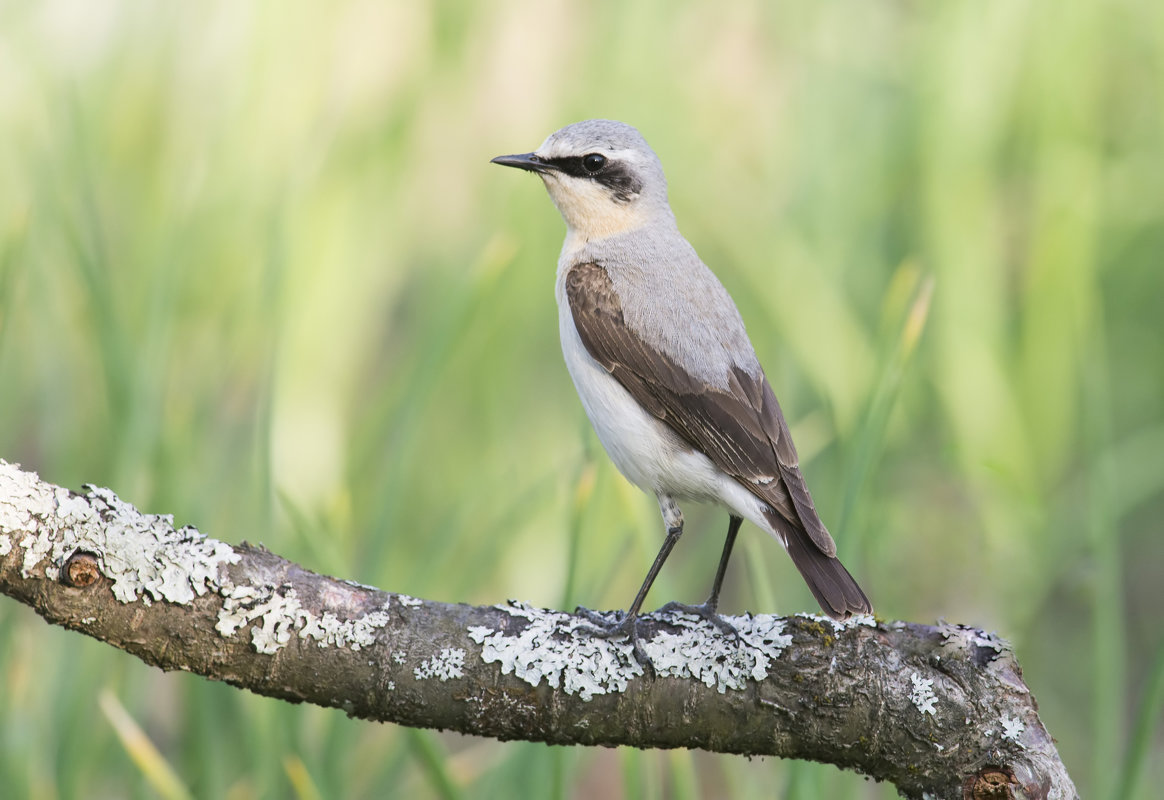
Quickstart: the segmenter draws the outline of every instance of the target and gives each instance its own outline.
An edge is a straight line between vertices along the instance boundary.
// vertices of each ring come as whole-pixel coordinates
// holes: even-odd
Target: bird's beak
[[[550,172],[554,167],[547,163],[534,153],[530,153],[499,156],[491,159],[491,163],[507,166],[540,173]]]

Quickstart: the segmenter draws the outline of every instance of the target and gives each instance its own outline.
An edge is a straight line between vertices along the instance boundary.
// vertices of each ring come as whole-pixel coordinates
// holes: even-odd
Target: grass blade
[[[112,692],[105,688],[100,694],[98,700],[100,708],[116,733],[127,753],[153,788],[166,800],[192,800],[192,796],[172,767]]]

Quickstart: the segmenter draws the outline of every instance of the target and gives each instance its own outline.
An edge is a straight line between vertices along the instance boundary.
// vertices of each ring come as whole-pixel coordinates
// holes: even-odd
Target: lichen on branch
[[[643,645],[654,666],[654,677],[646,675],[627,642],[597,637],[582,617],[514,602],[478,607],[417,599],[313,573],[262,548],[229,545],[160,515],[144,514],[106,488],[87,487],[81,495],[42,481],[35,474],[0,460],[0,591],[31,606],[51,623],[82,631],[162,668],[186,670],[273,697],[341,708],[352,716],[494,737],[564,744],[701,748],[721,752],[819,760],[894,783],[906,797],[954,797],[980,790],[1002,797],[1077,798],[1012,652],[1000,638],[971,627],[878,621],[864,616],[841,624],[815,615],[730,617],[737,638],[682,613],[643,616]]]

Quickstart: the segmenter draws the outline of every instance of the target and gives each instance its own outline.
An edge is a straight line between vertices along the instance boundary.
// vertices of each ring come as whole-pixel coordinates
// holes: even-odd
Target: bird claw
[[[729,638],[740,641],[741,637],[737,629],[723,618],[717,611],[717,606],[709,601],[702,604],[692,605],[671,601],[661,607],[660,611],[670,613],[679,612],[695,616],[714,626],[722,633]]]
[[[597,637],[606,639],[625,638],[631,643],[633,656],[643,669],[646,676],[653,679],[656,675],[653,663],[643,647],[638,629],[640,619],[637,615],[629,617],[623,612],[617,612],[619,616],[613,622],[604,614],[580,606],[575,609],[575,613],[585,618],[589,624],[577,628],[588,632]]]

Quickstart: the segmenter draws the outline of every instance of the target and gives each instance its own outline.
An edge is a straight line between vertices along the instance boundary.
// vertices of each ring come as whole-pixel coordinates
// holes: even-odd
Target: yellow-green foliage
[[[0,5],[0,454],[70,487],[90,481],[222,539],[257,541],[312,568],[414,595],[452,601],[626,607],[663,534],[653,501],[625,484],[600,452],[560,361],[552,286],[563,227],[537,179],[488,165],[492,155],[530,150],[555,128],[589,116],[635,123],[662,156],[680,226],[735,296],[791,424],[818,507],[881,617],[964,622],[995,630],[1014,644],[1044,716],[1084,796],[1113,797],[1121,779],[1146,789],[1162,781],[1158,699],[1144,702],[1150,655],[1158,645],[1164,499],[1164,3],[1130,0],[1063,2],[556,2],[94,3],[76,1]],[[772,797],[890,797],[893,791],[828,767],[700,754],[622,753],[471,740],[350,721],[339,712],[285,705],[183,675],[164,675],[87,638],[47,628],[23,607],[0,601],[0,785],[5,798],[157,796],[163,786],[198,797]],[[816,610],[778,544],[745,527],[724,600],[726,612]],[[709,587],[727,517],[691,508],[686,535],[647,602],[700,601]],[[154,745],[169,782],[157,782],[123,746],[96,702],[105,688]]]

